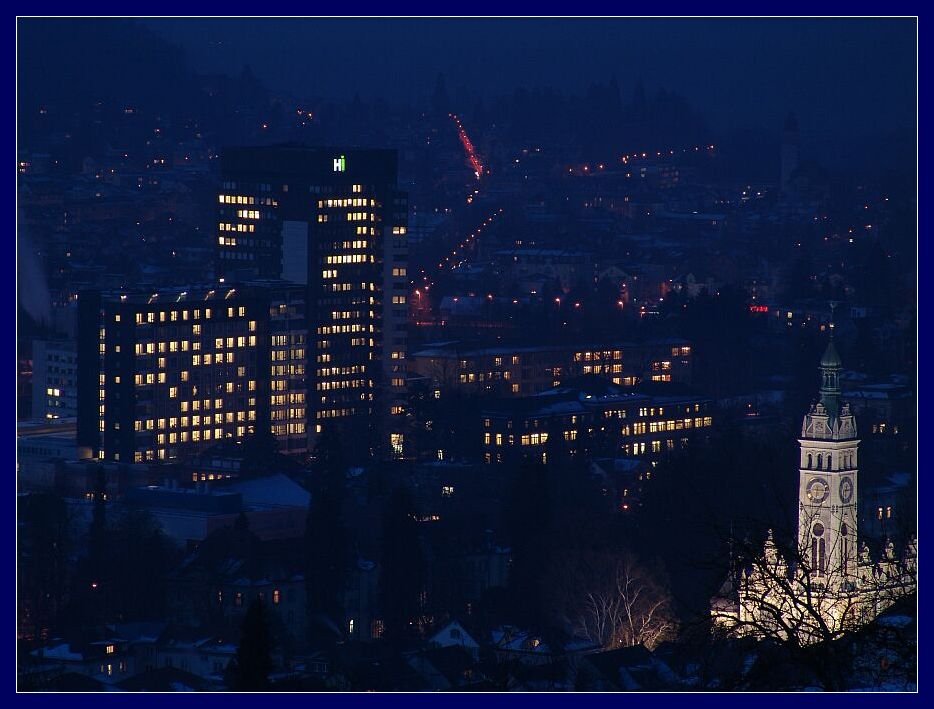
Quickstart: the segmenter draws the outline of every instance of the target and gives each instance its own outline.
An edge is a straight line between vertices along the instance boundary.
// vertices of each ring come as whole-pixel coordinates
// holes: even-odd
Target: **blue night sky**
[[[641,77],[649,93],[661,87],[680,93],[701,110],[716,128],[729,129],[748,124],[768,125],[793,109],[816,131],[855,136],[915,127],[905,122],[915,115],[916,37],[913,19],[692,20],[640,19],[202,19],[152,19],[145,23],[159,34],[183,46],[196,70],[235,73],[246,63],[268,86],[303,96],[352,97],[416,100],[427,96],[439,71],[445,73],[450,91],[465,88],[472,94],[491,98],[519,87],[548,86],[571,93],[583,93],[590,81],[605,81],[615,74],[626,98]]]

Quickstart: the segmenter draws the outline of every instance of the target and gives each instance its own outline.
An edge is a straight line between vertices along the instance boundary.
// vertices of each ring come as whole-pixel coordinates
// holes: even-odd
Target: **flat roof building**
[[[689,445],[694,440],[707,437],[713,425],[713,403],[709,398],[686,391],[657,392],[645,393],[618,386],[599,376],[585,375],[533,396],[505,399],[492,403],[483,409],[483,462],[495,464],[527,458],[546,464],[554,455],[582,455],[646,457],[653,461]]]
[[[466,390],[508,396],[518,396],[538,394],[575,377],[592,374],[599,375],[620,386],[633,387],[645,381],[690,385],[691,381],[692,348],[690,342],[676,338],[643,342],[614,342],[541,345],[507,345],[485,346],[456,341],[429,344],[409,356],[409,372],[427,378],[434,387],[454,387]]]
[[[256,433],[273,432],[284,450],[304,450],[306,445],[304,364],[306,360],[302,303],[304,288],[276,280],[243,284],[178,288],[159,291],[85,291],[79,295],[78,386],[77,444],[101,460],[129,462],[164,461],[184,458],[222,441],[239,440]]]

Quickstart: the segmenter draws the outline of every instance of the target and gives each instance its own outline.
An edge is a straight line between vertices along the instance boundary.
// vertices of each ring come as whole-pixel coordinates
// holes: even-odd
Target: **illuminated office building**
[[[304,371],[305,367],[304,288],[279,281],[146,292],[83,292],[79,295],[78,324],[78,445],[102,460],[133,462],[179,460],[222,441],[241,440],[255,433],[272,431],[284,453],[306,448]]]
[[[620,386],[633,387],[643,382],[691,384],[692,345],[687,340],[665,339],[637,343],[620,341],[605,342],[601,344],[569,343],[551,345],[513,346],[499,343],[495,346],[476,346],[455,341],[432,344],[410,354],[408,367],[411,375],[427,380],[430,386],[510,396],[523,396],[540,393],[574,377],[591,374],[599,375]]]
[[[276,146],[226,149],[222,155],[222,186],[218,195],[217,276],[226,280],[247,273],[263,278],[281,278],[307,286],[307,317],[309,338],[308,401],[309,444],[330,424],[345,433],[380,435],[366,443],[375,452],[391,451],[396,457],[403,455],[402,416],[404,404],[407,309],[407,198],[397,188],[397,156],[395,151]]]
[[[709,398],[687,392],[646,394],[610,382],[605,378],[591,374],[581,376],[562,385],[531,396],[505,398],[490,403],[481,413],[483,420],[483,462],[494,464],[526,459],[547,464],[550,454],[559,453],[573,455],[595,454],[607,456],[643,457],[656,461],[709,436],[714,424],[713,403]]]

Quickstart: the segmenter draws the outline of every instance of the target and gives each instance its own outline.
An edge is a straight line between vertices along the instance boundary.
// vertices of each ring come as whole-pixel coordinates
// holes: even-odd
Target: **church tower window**
[[[824,538],[824,526],[820,521],[814,523],[812,529],[811,552],[811,564],[816,575],[822,575],[825,571],[825,563],[826,541]]]
[[[845,574],[848,567],[849,557],[849,550],[848,525],[844,522],[841,527],[840,535],[841,533],[841,566]]]

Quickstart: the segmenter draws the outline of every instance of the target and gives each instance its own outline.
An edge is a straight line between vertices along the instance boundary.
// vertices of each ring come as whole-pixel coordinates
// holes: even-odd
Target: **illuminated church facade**
[[[831,324],[831,337],[820,364],[820,393],[803,418],[799,446],[797,547],[782,555],[769,531],[761,555],[745,561],[712,601],[711,611],[714,622],[739,634],[778,636],[797,635],[803,641],[829,638],[871,620],[901,597],[916,589],[917,543],[915,535],[899,554],[891,540],[887,540],[880,560],[873,560],[867,544],[858,540],[858,488],[859,442],[855,417],[849,403],[843,399],[840,386],[842,363],[834,343]]]

